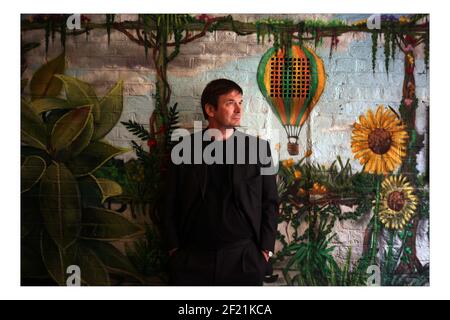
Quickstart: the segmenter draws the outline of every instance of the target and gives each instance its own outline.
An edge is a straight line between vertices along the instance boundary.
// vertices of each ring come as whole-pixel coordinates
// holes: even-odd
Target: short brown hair
[[[206,120],[209,119],[205,109],[206,104],[210,103],[213,107],[217,108],[218,100],[219,96],[225,94],[229,93],[233,91],[238,91],[242,96],[243,90],[239,85],[233,81],[228,79],[217,79],[208,83],[202,93],[201,99],[201,103],[203,114]]]

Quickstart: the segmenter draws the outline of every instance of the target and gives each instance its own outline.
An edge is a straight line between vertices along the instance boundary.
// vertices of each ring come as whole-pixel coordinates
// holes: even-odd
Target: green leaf
[[[109,197],[117,196],[122,194],[122,189],[120,185],[114,181],[107,179],[102,178],[98,178],[91,174],[89,174],[78,179],[80,189],[82,197],[83,207],[99,206],[105,202]]]
[[[41,214],[39,210],[38,191],[34,190],[21,195],[20,213],[21,215],[20,219],[21,235],[22,239],[27,237],[37,228],[42,225],[42,221],[40,220]]]
[[[80,279],[82,285],[97,286],[103,286],[110,285],[109,276],[105,266],[92,250],[78,243],[73,244],[66,250],[61,250],[46,233],[43,233],[41,240],[41,250],[44,263],[50,275],[59,285],[64,286],[68,284],[66,282],[69,275],[67,272],[67,268],[72,265],[78,266],[80,269]]]
[[[56,77],[62,81],[64,85],[67,99],[69,103],[75,106],[92,105],[92,111],[94,118],[94,122],[97,123],[100,119],[100,108],[98,99],[94,90],[91,85],[74,77],[63,75],[56,75]]]
[[[96,177],[89,173],[88,175],[78,178],[79,187],[81,195],[82,205],[84,207],[96,207],[101,205],[103,196],[97,181]]]
[[[111,197],[118,196],[122,194],[122,189],[120,185],[114,181],[107,179],[102,178],[98,178],[96,179],[102,193],[102,203]]]
[[[64,286],[68,284],[66,282],[69,275],[67,272],[67,267],[74,265],[80,267],[80,279],[82,285],[97,286],[101,286],[110,285],[109,275],[104,265],[92,250],[77,243],[73,244],[66,250],[60,249],[48,235],[44,231],[41,238],[41,250],[44,263],[50,275],[59,285]]]
[[[85,127],[81,133],[74,141],[70,146],[68,149],[71,158],[78,156],[90,143],[94,132],[94,126],[93,115],[89,114],[87,122]]]
[[[51,152],[55,154],[65,148],[69,147],[81,133],[87,125],[91,111],[91,107],[89,106],[79,108],[75,109],[63,115],[55,124],[52,131],[50,139]]]
[[[56,243],[63,249],[67,247],[75,241],[80,231],[81,215],[81,210],[80,195],[76,179],[64,164],[54,162],[47,169],[41,180],[40,189],[40,207],[47,231]]]
[[[91,249],[103,263],[109,271],[125,274],[133,277],[142,282],[143,282],[142,277],[138,275],[138,273],[129,260],[126,256],[122,254],[119,250],[109,243],[98,241],[83,240],[83,245]]]
[[[105,266],[96,254],[90,249],[80,244],[77,259],[81,272],[81,281],[82,285],[95,286],[110,286],[110,280],[108,272]]]
[[[27,145],[43,150],[46,150],[47,138],[47,134],[45,126],[42,120],[32,109],[29,103],[22,98],[21,105],[21,141]]]
[[[36,156],[27,157],[21,167],[21,193],[25,192],[31,189],[42,177],[45,171],[46,167],[46,163],[44,159],[40,157]]]
[[[98,140],[104,137],[112,130],[119,120],[121,116],[123,108],[123,81],[119,81],[110,91],[100,102],[99,106],[100,110],[100,117],[95,127],[95,130],[93,140]]]
[[[110,159],[129,150],[115,147],[108,143],[103,141],[98,141],[92,142],[76,157],[68,162],[68,166],[74,174],[76,176],[83,176],[92,173],[100,167]]]
[[[66,285],[66,266],[63,252],[56,244],[48,235],[44,230],[41,234],[41,241],[40,239],[42,259],[46,268],[50,275],[58,284],[62,286]]]
[[[57,96],[61,92],[62,84],[60,80],[54,77],[55,74],[60,74],[64,73],[65,67],[65,54],[63,53],[46,64],[42,65],[34,74],[30,82],[30,89],[32,97],[32,100],[39,98],[48,97],[53,97]]]
[[[35,100],[31,102],[31,105],[33,110],[36,114],[40,114],[49,111],[57,109],[73,109],[74,107],[73,105],[69,104],[66,100],[58,98],[41,98]]]
[[[21,241],[20,262],[21,265],[20,274],[22,281],[27,278],[44,278],[48,277],[48,272],[43,262],[40,246],[39,235],[36,242],[36,238],[31,241]]]
[[[143,233],[144,231],[142,227],[137,224],[130,221],[121,215],[111,210],[91,207],[83,209],[83,217],[81,237],[87,239],[92,239],[110,241],[119,240],[125,238],[131,238]]]

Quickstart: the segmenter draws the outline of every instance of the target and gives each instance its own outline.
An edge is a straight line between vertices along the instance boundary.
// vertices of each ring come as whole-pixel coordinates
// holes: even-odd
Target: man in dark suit
[[[225,79],[211,81],[202,92],[201,103],[204,115],[209,124],[207,129],[184,137],[172,150],[168,176],[168,184],[164,222],[170,258],[169,264],[171,285],[261,285],[275,244],[277,222],[276,217],[279,202],[276,184],[275,168],[270,155],[269,142],[236,130],[240,125],[242,113],[242,89],[235,82]]]

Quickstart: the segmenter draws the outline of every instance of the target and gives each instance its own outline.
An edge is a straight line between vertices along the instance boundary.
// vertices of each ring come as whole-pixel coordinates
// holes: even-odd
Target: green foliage
[[[136,122],[132,120],[130,120],[127,122],[124,121],[120,123],[122,124],[126,127],[128,131],[142,140],[145,141],[149,140],[151,137],[150,133],[145,129],[143,125]]]
[[[376,63],[376,57],[377,53],[378,41],[379,33],[377,32],[372,32],[371,38],[372,40],[372,69],[373,73],[375,73]]]
[[[111,27],[114,22],[115,16],[115,14],[106,14],[106,24],[108,39],[108,45],[110,45],[110,41]]]
[[[285,266],[282,272],[288,285],[362,286],[367,285],[367,268],[375,263],[373,255],[380,250],[377,237],[374,250],[365,252],[356,263],[351,260],[351,247],[348,252],[345,263],[341,266],[336,263],[332,255],[336,245],[335,235],[332,230],[337,220],[357,220],[370,213],[377,193],[377,176],[361,172],[353,173],[348,160],[344,163],[339,157],[328,167],[305,162],[305,157],[297,163],[284,163],[280,168],[278,178],[278,189],[281,200],[280,214],[278,218],[278,223],[285,223],[287,236],[278,231],[277,239],[283,244],[281,250],[276,254],[275,261]],[[398,250],[394,250],[393,238],[389,239],[386,251],[380,260],[381,276],[382,285],[420,285],[428,283],[426,267],[406,276],[396,270],[401,262],[408,264],[412,258],[412,249],[407,246],[407,241],[413,237],[412,224],[408,224],[404,230],[397,234],[402,243]],[[429,211],[428,200],[428,183],[424,176],[419,176],[416,191],[421,201],[417,213],[426,219]],[[313,186],[317,183],[326,187],[326,193],[315,194]],[[374,229],[375,216],[367,227],[369,231]],[[351,211],[343,212],[341,205],[354,207]],[[305,193],[299,194],[299,188],[305,189]],[[300,234],[303,227],[308,228]],[[287,259],[287,263],[281,263]]]
[[[294,25],[292,21],[287,19],[280,20],[270,19],[258,21],[255,23],[257,32],[257,40],[259,44],[260,40],[264,45],[264,40],[266,36],[270,39],[271,35],[273,39],[273,46],[278,49],[290,47],[292,42],[292,34],[288,30],[293,28]]]
[[[30,82],[31,100],[22,99],[21,111],[22,155],[22,246],[28,250],[22,251],[22,276],[25,283],[38,275],[41,280],[50,277],[59,285],[65,285],[67,265],[78,265],[82,270],[82,283],[88,285],[110,285],[110,274],[124,272],[129,274],[130,270],[125,257],[107,245],[100,245],[96,242],[127,238],[143,233],[141,227],[116,212],[104,209],[103,204],[110,197],[119,195],[122,191],[120,185],[110,179],[94,177],[94,172],[111,158],[126,151],[99,139],[108,133],[116,123],[122,111],[122,85],[120,81],[102,100],[98,100],[94,90],[90,85],[75,78],[59,74],[64,71],[65,58],[62,54],[37,70]],[[64,84],[66,99],[59,98],[60,90]]]
[[[167,156],[170,149],[174,142],[171,141],[172,134],[178,127],[179,114],[177,108],[177,102],[169,110],[167,121],[160,131],[152,134],[142,125],[130,120],[127,122],[121,122],[127,129],[130,132],[142,141],[147,142],[151,139],[156,142],[148,151],[139,143],[133,140],[131,142],[134,152],[135,150],[138,160],[126,162],[125,169],[128,182],[127,185],[131,196],[135,201],[144,203],[148,202],[156,204],[160,198],[161,192],[162,179],[167,163]],[[159,107],[159,95],[155,94],[156,104]]]
[[[135,242],[131,245],[126,245],[126,252],[127,256],[136,270],[146,277],[157,277],[161,279],[161,281],[167,281],[167,275],[160,270],[167,270],[168,256],[167,251],[165,250],[157,229],[151,225],[147,224],[145,228],[146,230],[146,237]]]
[[[187,32],[186,27],[189,22],[193,21],[193,19],[190,15],[182,14],[139,14],[139,21],[143,24],[144,42],[144,48],[146,56],[148,55],[148,48],[153,46],[159,48],[166,45],[168,40],[173,36],[175,41],[174,49],[170,55],[164,58],[166,63],[172,61],[178,54],[180,49],[183,32]],[[156,26],[156,28],[152,27]]]
[[[58,79],[53,76],[56,74],[60,74],[64,72],[65,68],[65,54],[63,53],[57,57],[46,64],[41,66],[34,74],[31,80],[30,85],[30,89],[32,100],[40,98],[47,97],[45,98],[56,97],[60,93],[62,86],[62,82]]]
[[[176,143],[171,140],[172,135],[176,129],[180,128],[179,127],[178,122],[179,124],[179,112],[177,109],[178,104],[176,103],[171,107],[169,107],[168,120],[168,126],[166,138],[167,138],[167,142],[166,144],[169,150]]]
[[[336,235],[332,230],[337,217],[334,215],[334,211],[328,206],[323,207],[313,206],[311,211],[308,215],[306,220],[308,227],[301,238],[305,239],[297,243],[291,243],[286,249],[292,255],[283,271],[285,277],[289,284],[306,285],[310,286],[325,285],[329,282],[329,278],[333,271],[339,269],[332,255],[335,248],[333,241]],[[298,273],[290,279],[289,271],[292,265]]]

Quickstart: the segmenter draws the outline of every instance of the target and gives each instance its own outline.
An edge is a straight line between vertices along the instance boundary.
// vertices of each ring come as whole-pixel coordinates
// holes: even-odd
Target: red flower
[[[165,132],[166,130],[166,126],[162,125],[158,131],[157,130],[156,134],[160,134]]]
[[[150,138],[147,142],[148,147],[151,148],[155,147],[157,144],[157,143],[156,139],[152,138]]]
[[[404,99],[404,102],[405,106],[410,107],[412,105],[413,101],[413,100],[409,98],[405,98],[407,99]]]
[[[404,38],[406,42],[407,43],[413,45],[411,46],[415,46],[417,42],[417,41],[414,37],[410,35],[406,35]]]
[[[215,18],[211,16],[206,14],[202,14],[196,17],[196,19],[200,21],[207,22],[208,22],[214,19]]]

